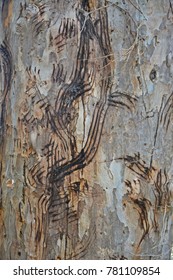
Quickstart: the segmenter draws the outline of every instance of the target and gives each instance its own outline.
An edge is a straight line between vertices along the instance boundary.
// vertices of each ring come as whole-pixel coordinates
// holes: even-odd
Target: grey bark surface
[[[168,0],[132,0],[110,1],[96,0],[62,1],[24,0],[0,1],[0,227],[0,259],[170,259],[172,246],[173,206],[172,194],[173,186],[173,28],[173,3]]]

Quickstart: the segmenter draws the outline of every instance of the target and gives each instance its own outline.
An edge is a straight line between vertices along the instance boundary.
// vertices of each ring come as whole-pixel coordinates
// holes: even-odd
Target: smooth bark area
[[[168,0],[123,0],[119,1],[89,0],[70,1],[66,0],[19,0],[1,0],[0,12],[0,259],[170,259],[172,246],[173,204],[172,196],[173,182],[173,13],[173,3]]]

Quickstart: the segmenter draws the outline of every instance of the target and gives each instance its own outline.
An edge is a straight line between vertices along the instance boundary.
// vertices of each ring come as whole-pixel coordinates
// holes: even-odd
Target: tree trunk
[[[172,85],[173,65],[173,4],[167,0],[123,0],[119,1],[89,0],[70,1],[52,0],[1,1],[0,36],[0,170],[0,259],[170,259],[172,243],[172,217],[173,140],[173,89]]]

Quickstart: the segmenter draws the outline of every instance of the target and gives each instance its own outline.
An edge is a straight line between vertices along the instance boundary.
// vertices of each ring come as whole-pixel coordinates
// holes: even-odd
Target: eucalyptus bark
[[[1,4],[0,21],[0,208],[0,259],[171,259],[172,237],[173,140],[173,88],[172,84],[173,66],[173,4],[168,0],[123,0],[119,1],[89,0],[70,1],[20,0],[2,0]]]

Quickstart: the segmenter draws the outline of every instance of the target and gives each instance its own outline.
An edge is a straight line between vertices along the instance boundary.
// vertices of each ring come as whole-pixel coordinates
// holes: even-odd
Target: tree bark
[[[173,133],[173,89],[172,84],[173,66],[173,4],[167,0],[124,0],[118,1],[90,0],[68,1],[16,0],[1,1],[0,36],[0,193],[0,259],[170,259],[172,244],[172,223]]]

